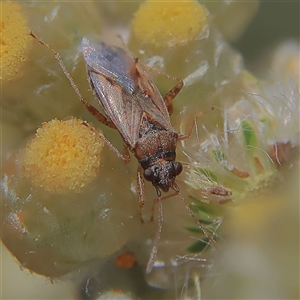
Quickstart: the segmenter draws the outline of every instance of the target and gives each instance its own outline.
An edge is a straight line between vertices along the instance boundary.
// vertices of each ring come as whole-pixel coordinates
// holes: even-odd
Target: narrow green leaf
[[[256,139],[255,132],[248,122],[247,121],[243,121],[241,125],[242,125],[242,129],[245,142],[247,146],[256,146]]]
[[[202,252],[208,248],[209,246],[209,242],[208,238],[203,238],[203,239],[196,242],[187,248],[187,251],[191,253],[198,253]]]
[[[197,227],[188,226],[184,228],[190,232],[194,233],[203,234],[203,232],[201,228]],[[210,225],[214,223],[215,222],[207,221],[202,221],[201,219],[200,223],[203,225]]]
[[[200,172],[207,177],[208,180],[212,182],[216,182],[218,181],[217,176],[213,172],[206,168],[200,168]]]
[[[225,154],[221,151],[219,150],[213,150],[212,152],[214,156],[214,157],[218,162],[226,160]]]

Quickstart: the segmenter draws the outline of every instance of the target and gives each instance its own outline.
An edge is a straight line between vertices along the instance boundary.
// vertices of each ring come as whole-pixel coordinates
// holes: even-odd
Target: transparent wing
[[[130,74],[130,68],[134,65],[135,61],[131,56],[127,55],[125,51],[118,47],[110,47],[103,43],[104,42],[93,43],[86,38],[83,38],[81,43],[83,55],[88,68],[94,71],[107,77],[121,85],[130,93],[134,92],[135,87],[135,83]]]
[[[114,123],[126,143],[133,149],[137,141],[140,137],[140,129],[141,123],[146,124],[149,128],[154,127],[158,130],[163,130],[175,132],[171,124],[168,112],[163,99],[158,90],[147,74],[142,65],[129,55],[123,49],[116,47],[108,47],[102,42],[92,46],[87,39],[83,39],[83,46],[84,56],[87,66],[91,85],[98,100],[108,118]]]

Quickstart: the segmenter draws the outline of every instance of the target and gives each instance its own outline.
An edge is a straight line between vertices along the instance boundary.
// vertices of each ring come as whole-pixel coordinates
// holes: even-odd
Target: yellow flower
[[[153,44],[157,47],[170,47],[176,45],[183,45],[194,39],[203,29],[207,22],[206,18],[208,14],[207,10],[197,2],[192,0],[181,2],[157,2],[147,1],[141,5],[132,22],[132,27],[136,36],[141,42]]]
[[[95,178],[98,173],[100,162],[100,155],[104,144],[96,130],[81,120],[73,119],[62,121],[55,119],[47,123],[43,123],[42,127],[38,129],[35,138],[28,142],[23,154],[23,163],[22,168],[25,176],[36,186],[40,187],[49,192],[64,193],[70,191],[80,192],[83,188]]]
[[[28,58],[26,53],[32,40],[32,38],[28,35],[29,31],[26,24],[26,18],[22,15],[20,6],[14,2],[7,1],[1,3],[0,37],[0,61],[1,59],[0,68],[0,80],[9,80],[13,78],[15,74],[19,71],[19,65]]]

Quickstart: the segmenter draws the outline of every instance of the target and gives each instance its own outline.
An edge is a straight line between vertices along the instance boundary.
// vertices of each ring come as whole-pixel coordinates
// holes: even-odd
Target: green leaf
[[[184,228],[190,232],[199,234],[203,234],[203,232],[201,228],[197,227],[188,226]],[[215,222],[207,221],[201,221],[199,222],[203,225],[210,225],[214,223]]]
[[[200,172],[204,175],[205,175],[208,180],[212,182],[216,182],[218,181],[217,177],[213,172],[206,168],[200,168]]]
[[[193,196],[188,196],[192,199],[192,203],[189,206],[193,212],[200,215],[201,214],[209,215],[210,216],[214,216],[217,210],[216,207],[215,207],[209,203],[205,203],[198,199]]]
[[[214,156],[214,157],[218,162],[226,160],[225,154],[221,151],[219,150],[213,150],[212,152]]]
[[[247,146],[256,146],[256,139],[255,132],[248,122],[247,121],[243,121],[241,125],[242,125],[242,129],[245,142]]]
[[[191,253],[198,253],[202,252],[208,248],[209,246],[209,242],[208,238],[203,238],[203,239],[196,242],[187,248],[187,251]]]

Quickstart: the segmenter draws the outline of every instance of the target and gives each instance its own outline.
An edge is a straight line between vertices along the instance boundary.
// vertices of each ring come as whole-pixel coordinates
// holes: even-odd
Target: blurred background
[[[259,73],[262,66],[268,64],[268,53],[279,43],[287,39],[294,39],[299,40],[299,12],[300,6],[299,2],[285,1],[261,1],[258,12],[242,36],[232,43],[233,47],[240,51],[245,59],[246,65],[249,70]],[[282,260],[286,259],[286,263],[281,261],[284,266],[281,272],[287,272],[287,280],[291,280],[286,286],[291,289],[291,298],[296,299],[296,292],[299,287],[299,280],[299,255],[297,260],[297,253],[299,253],[299,219],[299,202],[294,200],[299,198],[299,157],[295,154],[291,160],[296,168],[290,173],[288,165],[283,173],[289,179],[283,188],[292,191],[291,195],[293,204],[290,208],[283,209],[279,200],[274,202],[279,206],[280,214],[274,215],[274,219],[270,218],[271,223],[279,234],[278,238],[269,236],[273,226],[264,224],[266,230],[256,230],[254,224],[245,224],[237,218],[233,223],[249,228],[249,244],[258,234],[261,242],[266,241],[270,238],[272,247],[267,250],[272,252],[273,243],[284,244],[294,249],[291,252],[287,251],[287,257],[278,256],[274,255],[275,259]],[[2,245],[1,248],[1,283],[0,290],[1,299],[71,299],[78,298],[78,286],[73,282],[66,280],[59,281],[52,283],[46,278],[31,273],[26,270],[22,270],[18,263]],[[244,260],[233,251],[239,249],[240,231],[234,232],[231,227],[229,234],[233,247],[227,251],[216,265],[216,273],[220,273],[220,281],[211,299],[231,298],[242,299],[241,294],[232,295],[228,281],[235,282],[240,277],[238,272],[231,277],[223,273],[224,267],[229,271],[231,266],[235,271],[233,262],[229,258],[239,258],[239,263]],[[256,217],[255,212],[260,210],[261,216],[268,214],[268,206],[261,207],[253,205],[249,209],[251,216]],[[251,284],[256,284],[254,280],[255,272],[253,277],[249,276],[249,286],[245,290],[251,289]],[[208,281],[203,289],[212,289],[216,287]],[[288,240],[284,239],[286,232],[290,233]],[[270,273],[266,272],[266,277],[273,273],[270,268]],[[241,211],[242,216],[246,215],[246,211]],[[272,293],[264,295],[268,298]],[[252,268],[246,265],[242,268]],[[284,195],[284,191],[278,191]],[[261,285],[261,289],[267,286]],[[273,289],[269,285],[267,289]],[[275,205],[271,203],[267,205]]]
[[[231,44],[242,53],[248,68],[253,69],[252,63],[256,67],[256,60],[261,60],[262,58],[266,58],[267,53],[276,45],[286,39],[292,39],[299,40],[300,17],[299,12],[300,6],[299,1],[261,1],[257,12],[253,19],[241,37]]]

